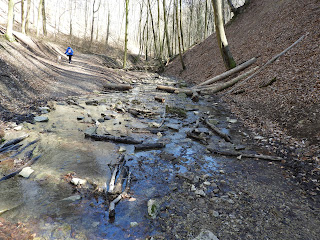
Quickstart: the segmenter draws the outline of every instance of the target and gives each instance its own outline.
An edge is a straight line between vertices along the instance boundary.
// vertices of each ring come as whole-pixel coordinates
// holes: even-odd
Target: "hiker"
[[[73,55],[74,52],[72,48],[70,47],[69,46],[66,50],[65,54],[69,57],[69,65],[71,63],[71,59]]]

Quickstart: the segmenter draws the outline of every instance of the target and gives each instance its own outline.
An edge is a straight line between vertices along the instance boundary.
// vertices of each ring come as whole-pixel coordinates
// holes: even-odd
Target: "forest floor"
[[[229,89],[217,94],[224,101],[228,104],[232,112],[236,114],[253,132],[266,138],[261,144],[265,145],[270,151],[287,156],[290,160],[285,165],[292,170],[292,174],[305,187],[316,191],[311,191],[312,194],[319,194],[320,134],[320,41],[319,27],[320,21],[319,15],[320,3],[316,0],[309,0],[305,1],[293,0],[274,1],[270,0],[262,1],[252,0],[242,13],[232,20],[226,28],[226,33],[231,51],[237,63],[240,64],[254,57],[258,57],[258,61],[251,67],[261,66],[287,48],[301,37],[305,36],[304,40],[290,50],[249,81],[237,88],[241,94],[225,94]],[[186,80],[192,86],[225,72],[225,68],[219,50],[215,35],[211,35],[204,41],[196,45],[182,56],[187,69],[182,71],[181,63],[178,58],[171,62],[165,71],[166,75]],[[274,79],[272,84],[266,87],[260,87]],[[225,80],[238,76],[234,75]],[[318,179],[316,183],[313,179]]]

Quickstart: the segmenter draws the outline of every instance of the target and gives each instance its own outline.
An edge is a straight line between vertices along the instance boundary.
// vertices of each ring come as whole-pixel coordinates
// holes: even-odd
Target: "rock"
[[[152,122],[148,123],[148,126],[151,128],[159,128],[160,126],[160,124],[155,122]]]
[[[87,181],[83,179],[77,178],[72,178],[71,183],[75,185],[83,185],[87,183]]]
[[[30,176],[34,171],[35,170],[31,169],[31,167],[27,167],[23,168],[20,172],[19,175],[25,178],[29,178]]]
[[[42,114],[45,114],[50,112],[50,108],[48,107],[39,107],[39,111],[40,110]]]
[[[83,116],[77,116],[77,120],[82,120],[86,117]]]
[[[208,186],[212,185],[211,184],[209,181],[205,181],[204,183],[203,181],[203,185]]]
[[[136,227],[139,225],[137,222],[130,222],[130,226],[131,228]]]
[[[219,240],[216,235],[215,235],[211,232],[207,230],[202,230],[200,234],[195,238],[192,240]]]
[[[161,132],[158,132],[157,135],[160,139],[162,136],[163,136]]]
[[[227,118],[227,121],[230,123],[237,123],[237,119],[233,119]]]
[[[155,201],[157,200],[150,199],[148,202],[148,212],[149,216],[153,219],[155,219],[157,215],[159,206],[157,202]]]
[[[181,127],[179,124],[167,124],[166,126],[170,129],[171,129],[178,132]]]
[[[79,195],[75,195],[71,196],[67,198],[62,199],[62,201],[72,201],[73,202],[81,199],[81,196]]]
[[[126,150],[126,148],[122,146],[121,145],[118,151],[119,152],[125,152]]]
[[[212,216],[216,217],[220,217],[218,216],[220,215],[218,211],[214,211],[213,209],[212,214]]]
[[[93,134],[96,134],[97,127],[96,126],[94,127],[90,127],[86,129],[84,133],[86,134],[84,135],[89,135],[89,136]]]
[[[19,126],[12,128],[16,131],[21,131],[23,128],[24,127],[20,125]]]
[[[195,186],[195,185],[192,184],[191,189],[191,191],[196,191],[197,190]]]
[[[201,197],[205,197],[206,196],[205,192],[201,189],[199,189],[195,191],[195,194],[201,196]]]
[[[39,122],[48,122],[49,120],[50,119],[46,116],[36,116],[35,118],[34,116],[34,121]]]

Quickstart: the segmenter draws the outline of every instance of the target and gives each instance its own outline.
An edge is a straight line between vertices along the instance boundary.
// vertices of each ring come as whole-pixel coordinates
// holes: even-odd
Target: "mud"
[[[2,218],[9,222],[21,222],[27,225],[38,239],[193,239],[206,229],[221,239],[317,239],[320,233],[319,204],[317,195],[311,200],[305,193],[288,175],[280,162],[268,162],[263,160],[226,157],[212,154],[207,150],[208,146],[219,149],[245,149],[241,151],[252,153],[273,154],[259,147],[257,142],[265,140],[258,135],[253,141],[253,136],[243,128],[243,124],[230,114],[224,103],[213,97],[206,97],[195,103],[183,94],[172,94],[156,91],[156,84],[172,85],[177,83],[171,79],[152,74],[146,75],[142,80],[133,84],[134,88],[127,92],[95,92],[91,94],[50,103],[51,111],[41,116],[48,116],[49,121],[41,123],[23,123],[21,132],[10,128],[6,130],[6,139],[11,139],[26,133],[30,135],[25,144],[35,139],[40,139],[35,150],[36,155],[41,154],[41,158],[31,168],[35,170],[27,180],[19,176],[0,182],[0,211]],[[108,212],[109,203],[104,193],[110,180],[112,169],[117,162],[120,155],[124,155],[132,175],[129,196],[117,203],[115,219],[109,219]],[[89,138],[85,138],[85,134],[94,129],[99,135],[108,134],[119,137],[130,137],[148,143],[160,142],[165,144],[165,148],[135,152],[134,145],[93,140]],[[209,119],[225,133],[230,135],[233,143],[228,143],[210,131],[202,121],[194,131],[206,141],[199,142],[187,137],[187,132],[193,129],[198,119]],[[92,188],[77,188],[66,181],[65,176],[70,173],[91,183]],[[148,214],[148,202],[151,198],[156,201],[155,219]],[[185,112],[186,117],[166,112],[166,106],[180,108]],[[131,109],[139,110],[140,114],[136,116],[129,113]],[[155,97],[165,98],[165,103],[155,101]],[[8,171],[1,162],[2,175]],[[6,156],[0,154],[1,160]],[[22,158],[23,152],[17,157]]]

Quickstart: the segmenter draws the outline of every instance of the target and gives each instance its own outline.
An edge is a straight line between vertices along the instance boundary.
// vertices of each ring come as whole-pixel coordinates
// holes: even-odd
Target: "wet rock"
[[[192,240],[219,240],[218,237],[211,232],[207,230],[202,230],[200,234],[195,238]]]
[[[34,171],[31,167],[27,167],[23,168],[21,172],[20,171],[19,175],[25,178],[29,178],[30,176]]]
[[[101,123],[105,122],[105,119],[103,118],[99,118],[97,121]]]
[[[49,113],[50,112],[50,108],[48,107],[39,107],[40,112],[43,114]]]
[[[195,185],[192,184],[191,187],[191,191],[196,191],[198,189],[196,189]]]
[[[166,126],[170,129],[178,132],[181,127],[179,124],[167,124]]]
[[[86,129],[84,133],[86,133],[84,134],[89,136],[95,134],[96,134],[97,127],[90,127]]]
[[[130,222],[130,226],[131,228],[136,227],[139,225],[137,222]]]
[[[20,125],[13,128],[15,131],[21,131],[23,128],[24,127]]]
[[[83,116],[77,116],[77,120],[82,120],[86,117]]]
[[[211,213],[213,217],[219,217],[220,215],[218,211],[214,211],[214,209]]]
[[[238,145],[233,148],[237,151],[244,150],[246,149],[246,146],[242,145]]]
[[[206,193],[201,189],[197,189],[195,192],[195,194],[199,196],[204,197],[206,196]]]
[[[151,122],[147,124],[149,125],[148,126],[151,128],[159,128],[160,127],[160,123],[152,122]]]
[[[75,185],[83,185],[87,183],[87,181],[83,179],[77,178],[72,178],[71,183]]]
[[[35,118],[34,116],[34,121],[37,122],[48,122],[49,120],[50,119],[46,116],[36,116]]]
[[[123,146],[120,146],[119,150],[117,151],[120,152],[125,152],[126,150],[127,149]]]
[[[156,200],[150,199],[148,202],[148,212],[149,216],[153,219],[155,219],[158,213],[159,206]]]
[[[75,195],[62,199],[62,201],[69,201],[73,202],[81,199],[81,196],[79,195]]]

